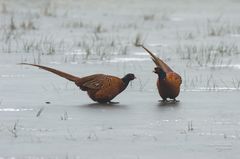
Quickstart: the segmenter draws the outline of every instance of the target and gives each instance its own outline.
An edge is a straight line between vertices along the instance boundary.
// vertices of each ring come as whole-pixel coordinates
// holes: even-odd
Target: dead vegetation
[[[205,66],[209,66],[213,67],[217,65],[223,65],[221,64],[230,65],[232,61],[228,60],[226,62],[226,57],[229,57],[235,55],[239,55],[240,53],[239,47],[238,45],[234,43],[230,43],[230,44],[224,41],[222,41],[217,44],[207,44],[209,43],[203,44],[179,44],[176,48],[176,53],[180,55],[181,59],[186,60],[188,60],[188,63],[190,66],[196,64],[202,67]]]

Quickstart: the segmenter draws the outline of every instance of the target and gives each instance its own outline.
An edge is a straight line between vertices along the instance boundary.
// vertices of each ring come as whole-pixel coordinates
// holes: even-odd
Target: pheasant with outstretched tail
[[[181,76],[173,71],[170,67],[159,58],[156,56],[150,51],[145,47],[142,45],[140,45],[141,47],[149,53],[153,61],[156,65],[156,66],[153,72],[157,74],[158,76],[157,85],[158,91],[163,100],[163,101],[167,101],[167,98],[174,99],[172,100],[176,101],[176,97],[179,95],[180,91],[180,86],[182,82]]]
[[[119,78],[114,76],[102,74],[96,74],[84,77],[77,77],[67,73],[48,67],[34,64],[24,63],[19,63],[22,65],[28,65],[35,66],[50,72],[67,79],[73,82],[83,91],[87,91],[88,94],[90,98],[94,101],[101,103],[111,103],[111,100],[123,91],[125,90],[128,85],[130,81],[134,80],[135,78],[134,74],[130,73],[126,75],[122,78]]]

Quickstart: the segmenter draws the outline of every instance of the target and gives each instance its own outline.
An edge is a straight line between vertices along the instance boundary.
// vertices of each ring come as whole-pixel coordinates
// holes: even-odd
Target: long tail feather
[[[159,58],[156,56],[150,51],[145,47],[142,45],[140,45],[143,49],[149,53],[153,61],[156,65],[157,66],[161,67],[162,68],[164,72],[173,72],[173,70],[165,63]]]
[[[35,64],[24,63],[20,63],[18,64],[25,65],[29,65],[38,67],[45,70],[53,73],[69,80],[74,82],[80,78],[72,75],[58,70],[48,67]]]

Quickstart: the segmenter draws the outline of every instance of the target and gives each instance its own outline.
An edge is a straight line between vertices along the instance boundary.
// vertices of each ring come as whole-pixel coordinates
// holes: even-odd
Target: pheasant
[[[140,45],[145,51],[149,53],[153,61],[156,65],[156,66],[153,72],[157,74],[158,75],[157,86],[159,94],[163,100],[162,100],[163,102],[167,101],[167,98],[173,99],[173,101],[177,102],[176,97],[179,95],[180,91],[180,86],[182,82],[181,76],[173,71],[170,67],[159,58],[156,56],[145,47],[142,45]]]
[[[110,101],[119,94],[126,89],[130,81],[134,80],[136,78],[134,74],[130,73],[129,73],[122,78],[119,78],[114,76],[102,74],[95,74],[84,77],[77,77],[73,75],[64,72],[48,67],[35,64],[23,63],[19,63],[22,65],[29,65],[38,67],[45,70],[53,73],[66,79],[75,83],[82,91],[86,91],[88,95],[92,100],[97,102],[100,103],[114,103]]]

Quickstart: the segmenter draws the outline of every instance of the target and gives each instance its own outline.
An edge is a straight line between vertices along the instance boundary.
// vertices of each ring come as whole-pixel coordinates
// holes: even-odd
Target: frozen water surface
[[[20,0],[0,1],[0,159],[45,159],[54,158],[89,159],[150,159],[161,158],[174,159],[178,158],[213,159],[238,159],[240,155],[240,77],[239,60],[240,48],[239,44],[240,24],[239,18],[240,12],[240,3],[236,0],[202,1],[192,0],[175,0],[171,1],[157,0],[146,1],[142,0],[108,0],[104,1],[88,0],[79,1],[49,0],[37,1]],[[121,77],[130,72],[134,73],[137,79],[130,83],[127,89],[112,101],[121,103],[112,105],[98,104],[90,100],[86,93],[81,91],[72,83],[52,74],[34,67],[17,65],[22,62],[37,63],[55,68],[81,77],[96,73],[104,73]],[[154,65],[143,49],[135,47],[138,43],[142,43],[160,57],[182,76],[183,81],[177,103],[161,103],[156,87],[157,76],[152,72]]]

